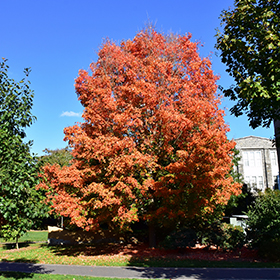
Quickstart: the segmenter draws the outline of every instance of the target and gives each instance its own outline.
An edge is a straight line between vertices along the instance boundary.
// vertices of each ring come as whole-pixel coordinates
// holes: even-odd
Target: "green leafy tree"
[[[46,148],[42,151],[46,154],[38,158],[38,160],[40,165],[42,165],[51,164],[49,165],[57,164],[61,166],[70,166],[70,163],[73,158],[73,157],[71,153],[71,149],[68,147],[64,147],[66,148],[51,150]]]
[[[42,168],[47,165],[58,165],[61,167],[65,166],[69,166],[71,165],[71,161],[73,157],[71,153],[71,148],[68,146],[64,148],[52,150],[47,148],[42,151],[46,154],[44,155],[39,157],[38,160],[38,165]],[[69,227],[71,227],[68,222],[68,221],[67,217],[61,216],[59,212],[59,214],[52,213],[51,217],[57,220],[58,223],[59,218],[60,216],[60,225],[62,228],[66,225],[65,224]]]
[[[226,71],[234,78],[236,85],[224,90],[224,94],[232,100],[238,102],[231,108],[231,112],[236,116],[240,116],[244,113],[248,115],[250,127],[255,128],[260,126],[269,127],[274,120],[275,134],[277,143],[279,148],[279,128],[280,124],[279,120],[280,96],[280,69],[279,65],[280,55],[280,4],[279,0],[235,0],[235,4],[233,9],[223,11],[221,17],[221,23],[223,31],[217,33],[217,41],[216,48],[221,51],[221,57],[222,61],[227,67]],[[278,161],[280,164],[280,154],[278,149]]]
[[[243,178],[242,174],[239,172],[238,168],[238,164],[241,159],[240,152],[240,151],[236,149],[236,147],[233,149],[234,155],[232,159],[233,166],[230,172],[230,174],[234,180],[234,181],[240,183],[238,184],[243,184],[244,181]]]
[[[19,82],[16,82],[8,77],[8,67],[5,59],[0,65],[0,198],[1,234],[6,239],[16,239],[17,249],[18,247],[18,238],[33,226],[37,219],[45,215],[46,205],[42,204],[40,192],[36,191],[35,187],[38,183],[38,168],[35,157],[30,154],[31,141],[25,143],[23,140],[26,135],[24,129],[32,124],[35,118],[31,112],[32,107],[33,93],[29,87],[29,82],[24,79]],[[25,69],[26,78],[29,73],[29,69]]]

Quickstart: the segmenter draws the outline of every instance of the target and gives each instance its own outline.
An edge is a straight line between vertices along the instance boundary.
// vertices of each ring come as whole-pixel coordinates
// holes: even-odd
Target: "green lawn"
[[[165,256],[166,255],[155,256],[142,254],[141,250],[136,252],[133,254],[119,254],[119,251],[115,251],[117,245],[107,245],[103,244],[97,245],[61,246],[49,246],[45,244],[38,243],[34,244],[27,243],[26,241],[47,241],[47,231],[39,232],[35,232],[28,232],[21,240],[25,242],[20,243],[20,250],[14,249],[14,244],[2,244],[0,247],[0,261],[37,263],[56,264],[78,265],[95,266],[131,266],[154,267],[245,267],[249,268],[266,267],[280,267],[280,263],[265,262],[227,261],[197,260],[182,258],[179,254],[173,257]]]
[[[21,249],[17,250],[9,247],[10,246],[3,246],[0,249],[0,261],[38,263],[58,264],[75,265],[98,266],[130,266],[153,267],[242,267],[247,268],[270,267],[280,267],[280,263],[258,262],[219,261],[213,261],[169,258],[161,257],[141,257],[141,253],[134,256],[129,255],[103,254],[94,254],[95,247],[91,246],[83,246],[63,247],[49,246],[45,244],[21,244]]]
[[[96,280],[105,280],[109,278],[100,277],[96,277],[67,275],[41,274],[34,274],[15,272],[0,272],[0,280],[12,280],[17,279],[28,280],[32,279],[37,280],[37,279],[44,280],[89,280],[87,279]],[[110,280],[128,280],[128,278],[110,278]]]
[[[48,231],[29,231],[19,239],[19,242],[47,242],[48,238]],[[2,238],[0,238],[0,243],[5,243],[7,242],[11,243],[16,241],[15,240],[11,240],[7,241]]]

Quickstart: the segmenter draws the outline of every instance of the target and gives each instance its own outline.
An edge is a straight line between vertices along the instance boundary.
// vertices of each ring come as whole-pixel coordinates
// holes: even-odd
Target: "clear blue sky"
[[[77,99],[74,87],[74,79],[78,76],[78,69],[88,69],[90,63],[97,60],[96,53],[104,38],[110,38],[117,42],[131,38],[150,21],[156,25],[157,30],[167,33],[170,31],[183,34],[188,32],[192,33],[194,41],[198,40],[205,46],[199,49],[201,56],[211,56],[213,71],[221,76],[218,85],[229,86],[232,82],[218,56],[215,55],[215,29],[219,26],[220,22],[218,18],[222,10],[233,5],[234,0],[168,0],[146,0],[142,1],[124,0],[107,0],[102,1],[86,0],[11,0],[0,2],[1,14],[0,20],[1,28],[0,56],[8,59],[8,64],[10,68],[10,77],[19,80],[23,77],[23,69],[30,66],[33,70],[30,76],[31,86],[35,93],[33,113],[38,119],[27,131],[28,138],[34,141],[32,151],[40,155],[45,148],[55,149],[65,147],[63,128],[83,121],[80,115],[83,110]],[[231,116],[228,111],[225,120],[229,125],[232,131],[227,135],[229,139],[253,135],[269,138],[273,136],[273,128],[267,129],[260,128],[253,130],[249,127],[246,116],[238,118]],[[222,107],[229,108],[233,105],[229,100],[223,99]]]

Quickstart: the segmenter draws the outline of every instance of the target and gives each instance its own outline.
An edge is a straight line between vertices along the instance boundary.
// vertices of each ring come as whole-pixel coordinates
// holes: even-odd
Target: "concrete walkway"
[[[108,278],[112,277],[125,278],[154,279],[158,278],[163,279],[200,279],[204,280],[219,279],[241,279],[261,279],[280,280],[280,269],[259,269],[225,268],[154,268],[132,267],[121,267],[87,266],[40,264],[12,263],[0,262],[0,271],[14,271],[32,273],[51,274],[74,275],[93,276],[98,277],[104,277]]]

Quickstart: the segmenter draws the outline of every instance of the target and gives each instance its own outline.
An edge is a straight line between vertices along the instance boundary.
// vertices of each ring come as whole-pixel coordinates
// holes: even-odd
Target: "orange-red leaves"
[[[175,219],[179,216],[185,219],[206,211],[213,211],[217,205],[226,203],[231,195],[240,193],[240,187],[228,175],[232,165],[232,150],[235,143],[227,140],[226,133],[229,128],[224,122],[224,111],[219,109],[220,99],[216,93],[218,77],[214,75],[208,58],[201,59],[197,52],[198,44],[190,41],[191,36],[164,35],[153,30],[144,30],[137,34],[133,40],[123,41],[120,45],[107,41],[102,45],[97,62],[90,65],[91,73],[80,70],[75,85],[79,100],[85,108],[83,115],[84,123],[65,128],[65,138],[73,148],[73,166],[62,168],[48,166],[45,170],[47,183],[41,183],[41,187],[51,186],[48,199],[52,200],[55,211],[70,217],[73,223],[87,229],[93,229],[101,222],[114,223],[123,228],[140,217],[146,219],[160,219],[162,223]]]

